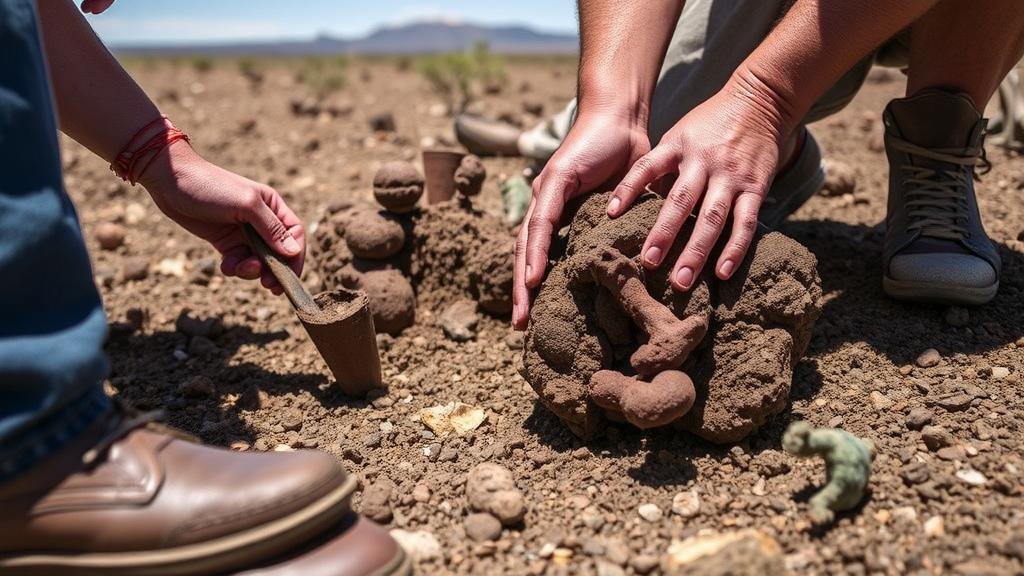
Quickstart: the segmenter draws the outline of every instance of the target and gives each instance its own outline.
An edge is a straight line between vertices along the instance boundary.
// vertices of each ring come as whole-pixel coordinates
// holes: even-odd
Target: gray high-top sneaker
[[[891,297],[911,301],[974,305],[986,303],[996,295],[999,281],[1000,260],[996,249],[983,228],[974,189],[974,168],[985,158],[983,145],[986,123],[968,95],[927,88],[912,96],[891,101],[884,112],[885,144],[890,170],[886,233],[883,251],[884,289]]]

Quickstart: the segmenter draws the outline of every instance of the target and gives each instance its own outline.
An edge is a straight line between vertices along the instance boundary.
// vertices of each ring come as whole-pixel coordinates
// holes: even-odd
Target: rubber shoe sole
[[[308,541],[336,523],[338,519],[350,510],[350,502],[357,485],[355,477],[349,476],[338,488],[302,509],[274,521],[214,540],[183,546],[158,550],[113,553],[25,554],[0,558],[0,573],[4,576],[50,576],[58,574],[62,576],[170,576],[215,574],[233,571],[282,553]]]
[[[996,296],[999,286],[998,280],[989,286],[981,287],[968,287],[933,283],[895,280],[884,275],[883,280],[883,288],[886,294],[895,299],[908,302],[974,306],[986,304]]]

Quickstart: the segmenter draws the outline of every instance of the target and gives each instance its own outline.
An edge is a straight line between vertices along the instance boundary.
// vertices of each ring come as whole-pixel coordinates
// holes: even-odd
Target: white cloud
[[[123,44],[128,43],[177,43],[242,40],[286,35],[288,31],[274,22],[269,21],[251,20],[166,17],[154,18],[129,19],[107,16],[101,18],[91,19],[91,23],[99,36],[107,43]]]
[[[435,5],[419,4],[405,5],[398,10],[388,23],[390,26],[402,25],[414,22],[442,22],[450,24],[459,24],[464,22],[465,20],[457,14],[448,10],[443,9],[439,6]]]

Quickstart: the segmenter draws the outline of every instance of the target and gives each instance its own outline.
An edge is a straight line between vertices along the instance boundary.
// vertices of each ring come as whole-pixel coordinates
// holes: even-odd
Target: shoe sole
[[[399,546],[399,552],[387,565],[374,572],[369,576],[408,576],[413,573],[411,557]]]
[[[997,295],[999,284],[998,280],[990,286],[977,288],[925,282],[901,281],[883,276],[883,288],[886,294],[898,300],[912,302],[933,303],[949,305],[964,305],[975,306],[985,304],[991,301]]]
[[[357,485],[356,479],[350,476],[335,490],[300,510],[271,522],[234,534],[205,542],[161,550],[112,553],[64,554],[33,554],[0,558],[0,574],[7,576],[49,576],[55,574],[70,576],[168,576],[215,574],[235,570],[275,556],[308,541],[328,528],[350,509],[350,502]],[[381,574],[406,574],[399,565],[394,571]]]

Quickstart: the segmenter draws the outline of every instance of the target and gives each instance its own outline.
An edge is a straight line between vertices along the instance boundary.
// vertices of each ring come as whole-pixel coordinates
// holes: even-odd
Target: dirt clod
[[[476,542],[492,541],[496,540],[500,537],[502,529],[502,524],[497,518],[488,513],[474,513],[467,516],[463,523],[464,528],[468,537]]]
[[[466,491],[467,499],[471,509],[492,514],[505,526],[510,526],[518,524],[523,520],[526,510],[525,499],[516,486],[511,472],[503,466],[489,462],[478,464],[470,473],[466,485]]]
[[[474,339],[476,335],[476,330],[479,319],[477,312],[477,303],[471,300],[463,299],[450,304],[443,312],[440,319],[444,333],[454,341],[463,342]]]
[[[718,282],[705,273],[688,293],[675,292],[667,282],[668,267],[643,272],[635,263],[646,236],[656,218],[662,201],[652,194],[642,197],[630,211],[611,222],[604,213],[608,194],[598,194],[583,202],[570,225],[567,245],[547,277],[534,302],[524,355],[524,375],[544,403],[578,435],[589,439],[602,431],[610,420],[622,419],[619,413],[600,408],[587,384],[600,370],[614,370],[626,374],[677,367],[691,377],[697,394],[693,408],[674,423],[713,442],[739,441],[787,405],[793,365],[805,349],[820,308],[820,290],[814,257],[796,242],[776,232],[759,237],[746,262],[728,282]],[[686,228],[664,261],[674,263],[689,234]],[[636,356],[653,347],[659,361],[646,367]],[[655,338],[654,326],[674,326],[672,337]],[[624,286],[632,295],[616,297],[608,287]],[[607,263],[597,266],[605,281],[595,281],[594,260]],[[631,307],[634,301],[657,312],[642,312]],[[680,343],[684,345],[671,354],[661,353]],[[705,324],[709,327],[704,338],[697,337]]]
[[[126,232],[123,226],[113,223],[104,223],[97,227],[95,234],[98,243],[103,250],[115,250],[124,244],[126,236]]]
[[[826,163],[826,179],[823,186],[822,193],[827,196],[843,196],[847,194],[852,194],[856,191],[858,177],[854,168],[845,162],[837,160],[828,160]]]
[[[479,157],[469,154],[462,158],[461,162],[454,175],[456,190],[461,194],[467,197],[471,197],[479,195],[486,177],[486,170]]]
[[[375,199],[386,209],[395,213],[406,213],[412,211],[423,194],[424,186],[424,178],[417,168],[407,161],[392,161],[384,164],[377,172],[373,181],[373,190]]]
[[[383,212],[361,211],[352,216],[350,224],[345,228],[345,237],[347,245],[353,255],[362,258],[377,260],[388,258],[398,253],[405,243],[405,233],[400,223]]]
[[[390,521],[393,514],[391,506],[391,500],[394,489],[394,485],[386,481],[378,481],[367,486],[362,492],[361,509],[361,513],[368,518],[377,522],[386,523]]]
[[[399,271],[391,268],[383,270],[372,270],[360,275],[356,281],[356,286],[367,293],[376,331],[394,336],[414,323],[416,312],[416,298],[410,281]]]

